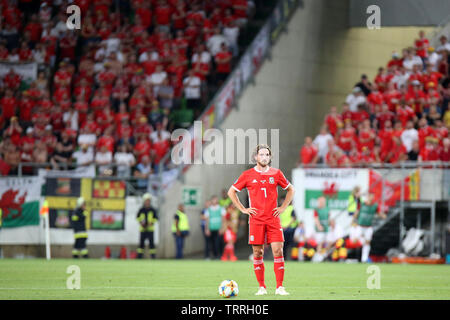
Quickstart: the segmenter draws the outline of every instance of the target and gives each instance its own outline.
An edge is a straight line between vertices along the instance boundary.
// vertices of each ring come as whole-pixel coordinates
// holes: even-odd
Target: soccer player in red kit
[[[289,295],[283,286],[284,272],[284,261],[283,252],[284,238],[279,216],[285,210],[292,200],[294,193],[294,188],[285,177],[281,170],[270,167],[272,153],[269,146],[265,145],[258,145],[255,150],[254,155],[256,166],[248,170],[244,171],[241,175],[229,189],[228,195],[236,207],[243,213],[249,215],[249,244],[251,244],[253,249],[253,261],[255,274],[260,287],[256,295],[262,295],[267,294],[266,286],[264,280],[264,273],[265,269],[263,260],[264,244],[267,243],[271,245],[274,258],[274,269],[277,286],[275,294],[280,295]],[[249,208],[245,208],[238,198],[236,192],[239,192],[246,187],[249,195]],[[287,191],[286,198],[279,208],[277,202],[278,194],[277,187],[279,186]]]

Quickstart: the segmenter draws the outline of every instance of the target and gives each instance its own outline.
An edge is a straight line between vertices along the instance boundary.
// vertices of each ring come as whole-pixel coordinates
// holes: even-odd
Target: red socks
[[[259,257],[261,258],[254,258],[253,261],[255,275],[260,287],[262,287],[266,288],[266,286],[264,280],[264,270],[265,272],[263,257]]]
[[[283,285],[284,275],[284,269],[285,271],[284,265],[285,265],[283,256],[279,257],[275,257],[274,260],[274,269],[276,281],[276,286],[277,288]],[[260,287],[262,287],[266,288],[266,286],[264,280],[264,273],[265,269],[264,266],[263,257],[259,257],[261,258],[255,258],[253,259],[254,271],[258,282]]]
[[[278,289],[278,287],[282,286],[284,278],[284,260],[283,256],[279,257],[274,257],[274,269],[276,281],[276,286]]]

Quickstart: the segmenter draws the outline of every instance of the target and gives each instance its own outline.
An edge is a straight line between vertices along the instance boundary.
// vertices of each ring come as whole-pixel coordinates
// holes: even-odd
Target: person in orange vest
[[[237,257],[235,256],[234,245],[236,241],[236,234],[233,229],[233,223],[231,219],[231,214],[227,213],[225,217],[225,230],[223,236],[225,244],[225,246],[221,260],[224,261],[230,260],[231,261],[236,261]]]

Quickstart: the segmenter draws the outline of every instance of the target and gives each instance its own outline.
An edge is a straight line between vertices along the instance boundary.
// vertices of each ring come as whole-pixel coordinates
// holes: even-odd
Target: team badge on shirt
[[[274,178],[275,177],[269,177],[269,182],[270,184],[274,184],[275,183]]]

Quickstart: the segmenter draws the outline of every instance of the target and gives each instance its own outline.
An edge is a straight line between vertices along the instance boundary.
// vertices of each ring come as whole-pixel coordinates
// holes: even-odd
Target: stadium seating
[[[170,132],[178,127],[188,127],[202,111],[229,73],[246,43],[239,34],[248,36],[247,27],[255,12],[255,1],[239,0],[201,1],[169,0],[98,0],[77,0],[72,3],[81,9],[81,30],[68,30],[66,24],[68,17],[65,0],[58,5],[50,1],[19,1],[17,6],[2,0],[2,30],[0,34],[0,63],[7,71],[1,79],[0,94],[0,130],[2,138],[0,145],[0,171],[2,175],[17,175],[19,162],[41,163],[43,167],[71,168],[73,163],[84,164],[95,163],[105,169],[98,173],[109,175],[117,172],[115,164],[134,168],[148,155],[153,171],[171,146]],[[25,65],[29,62],[36,62],[38,67],[37,80],[26,79],[7,66],[11,63]],[[25,174],[36,173],[31,166],[20,171]],[[119,145],[126,145],[119,152]],[[133,170],[124,170],[132,175]]]
[[[325,118],[321,135],[313,141],[310,137],[306,137],[305,144],[300,151],[299,164],[312,165],[322,162],[331,167],[365,166],[375,163],[384,163],[397,164],[402,161],[450,161],[450,149],[449,132],[450,128],[449,87],[449,61],[450,44],[444,35],[440,40],[441,44],[436,48],[430,47],[428,39],[420,32],[412,47],[403,49],[401,56],[395,52],[386,67],[380,67],[372,84],[365,74],[354,87],[342,105],[341,113],[337,111],[337,107],[333,106]]]

